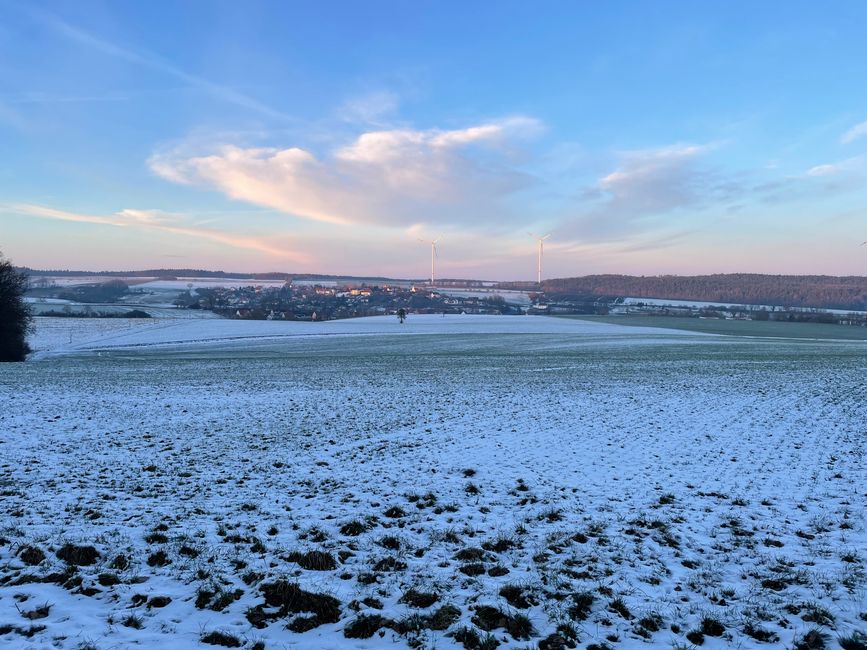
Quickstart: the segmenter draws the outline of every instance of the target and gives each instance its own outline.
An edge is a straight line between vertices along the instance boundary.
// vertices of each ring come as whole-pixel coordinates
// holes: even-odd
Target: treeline
[[[124,277],[147,277],[170,278],[184,277],[232,279],[280,279],[291,278],[293,274],[281,273],[264,273],[260,274],[248,273],[233,273],[221,271],[212,271],[200,269],[148,269],[129,271],[85,271],[65,269],[33,269],[25,267],[19,269],[32,277],[48,276],[65,277],[91,277],[95,276]]]
[[[545,280],[542,288],[549,298],[560,296],[581,295],[608,296],[714,302],[738,305],[769,305],[793,307],[867,311],[867,277],[855,276],[810,276],[743,274],[719,274],[699,276],[647,276],[601,275]]]
[[[121,280],[111,280],[106,282],[98,284],[91,284],[72,287],[57,294],[59,298],[75,302],[94,303],[104,303],[113,302],[118,300],[125,295],[129,293],[129,286]]]
[[[42,312],[37,315],[43,317],[89,318],[121,318],[130,319],[151,318],[150,314],[142,310],[135,309],[124,312],[96,311],[91,310],[77,311],[51,310]]]
[[[66,269],[58,270],[43,270],[21,267],[17,269],[33,278],[46,276],[51,277],[94,277],[99,276],[137,278],[156,278],[166,280],[175,280],[183,278],[200,278],[246,280],[326,280],[347,279],[355,281],[385,282],[395,280],[383,277],[354,276],[274,272],[252,273],[239,273],[198,269],[147,269],[131,271],[79,271]]]

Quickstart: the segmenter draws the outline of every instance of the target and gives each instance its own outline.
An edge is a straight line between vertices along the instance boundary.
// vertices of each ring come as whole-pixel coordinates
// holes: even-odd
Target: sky
[[[422,278],[431,272],[429,240],[438,240],[437,276],[505,280],[535,280],[537,236],[545,235],[544,277],[613,273],[644,275],[742,272],[867,275],[867,170],[867,2],[695,2],[327,1],[97,1],[55,2],[0,0],[0,251],[17,264],[37,268],[93,270],[168,268],[315,273]]]

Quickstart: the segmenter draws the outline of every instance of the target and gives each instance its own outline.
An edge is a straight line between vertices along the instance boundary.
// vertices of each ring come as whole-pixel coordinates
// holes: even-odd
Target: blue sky
[[[441,236],[439,273],[453,277],[530,280],[536,272],[532,232],[552,234],[546,245],[545,276],[558,277],[604,272],[635,274],[729,272],[864,274],[867,260],[867,162],[867,3],[525,2],[25,2],[0,0],[0,249],[17,263],[41,268],[120,269],[167,267],[314,272],[424,277],[429,249],[417,240]]]

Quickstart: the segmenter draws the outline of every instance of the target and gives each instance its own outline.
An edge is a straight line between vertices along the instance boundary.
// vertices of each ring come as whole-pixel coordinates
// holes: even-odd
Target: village
[[[226,318],[257,320],[296,320],[317,321],[394,314],[401,310],[409,314],[540,315],[634,315],[731,320],[804,322],[866,326],[867,316],[862,312],[755,305],[729,305],[646,299],[634,299],[611,296],[548,294],[539,290],[520,292],[491,288],[475,288],[405,284],[378,284],[300,281],[286,283],[280,287],[259,285],[192,289],[180,293],[173,303],[177,308],[210,310]]]
[[[517,305],[508,304],[503,297],[492,293],[469,296],[448,295],[434,288],[410,285],[385,284],[371,286],[367,284],[352,285],[288,283],[280,287],[257,286],[200,288],[180,293],[173,303],[180,308],[210,310],[224,317],[257,320],[300,320],[319,321],[392,314],[400,309],[417,314],[522,314],[526,311]]]

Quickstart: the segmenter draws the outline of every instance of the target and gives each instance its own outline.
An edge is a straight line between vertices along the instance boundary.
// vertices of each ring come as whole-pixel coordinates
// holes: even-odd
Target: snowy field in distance
[[[671,337],[686,338],[701,337],[701,334],[655,328],[640,328],[568,319],[559,319],[540,316],[438,315],[412,315],[401,325],[394,315],[318,322],[242,320],[212,318],[204,322],[190,318],[130,319],[125,323],[102,322],[97,319],[38,319],[30,343],[38,358],[53,354],[127,347],[138,348],[157,346],[210,346],[221,344],[249,345],[252,341],[269,339],[274,340],[314,336],[450,335],[463,334],[535,334],[585,336],[593,340],[599,337],[632,341],[638,337],[659,340]],[[78,324],[66,321],[88,321]],[[182,316],[188,311],[178,310]]]
[[[135,283],[135,289],[156,289],[180,291],[186,291],[191,283],[193,289],[204,288],[234,288],[254,286],[271,287],[281,287],[285,284],[285,280],[236,279],[204,278],[179,278],[175,280],[168,280],[156,279]]]
[[[797,311],[808,312],[817,311],[841,315],[866,313],[855,310],[849,310],[825,308],[791,307],[743,303],[734,301],[729,303],[652,298],[634,298],[628,297],[623,299],[623,306],[649,305],[663,307],[712,308],[729,309],[733,307],[745,307],[755,310],[764,309],[770,311],[785,309],[791,311]]]
[[[0,380],[0,640],[8,648],[202,648],[214,643],[252,648],[582,648],[783,648],[821,636],[829,648],[867,628],[865,561],[865,457],[867,369],[864,343],[747,340],[541,317],[411,317],[403,327],[392,317],[318,323],[227,321],[40,319],[32,342],[44,355],[33,363],[6,365]]]

